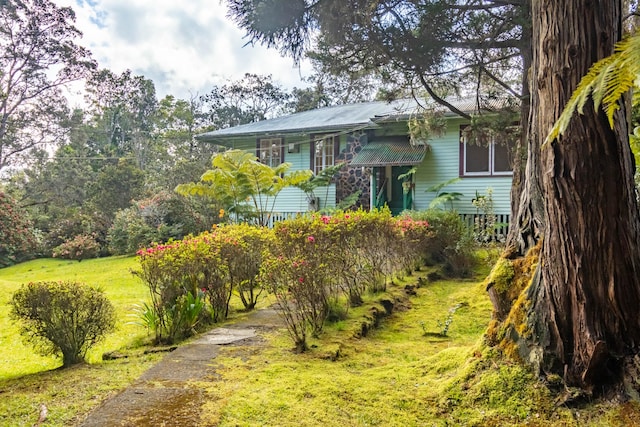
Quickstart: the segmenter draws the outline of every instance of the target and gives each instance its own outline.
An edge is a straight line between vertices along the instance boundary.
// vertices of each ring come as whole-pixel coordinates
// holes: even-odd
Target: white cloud
[[[226,17],[227,10],[224,4],[208,0],[190,0],[183,2],[172,0],[53,0],[58,6],[71,6],[77,14],[76,26],[84,33],[81,44],[90,49],[101,68],[107,68],[118,73],[130,68],[133,73],[153,80],[159,97],[171,94],[181,98],[187,98],[192,94],[204,94],[217,84],[221,84],[228,79],[237,80],[247,73],[272,74],[275,81],[288,88],[306,86],[301,80],[301,75],[309,75],[310,65],[304,62],[300,68],[295,67],[291,58],[282,58],[277,51],[258,46],[246,46],[243,30],[238,29],[232,21]]]

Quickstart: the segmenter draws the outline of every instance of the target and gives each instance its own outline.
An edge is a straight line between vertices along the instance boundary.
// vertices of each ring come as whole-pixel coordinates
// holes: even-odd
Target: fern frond
[[[625,93],[640,83],[640,34],[637,34],[618,43],[614,54],[594,64],[582,79],[556,122],[543,143],[543,147],[563,134],[566,130],[576,110],[580,114],[584,114],[584,107],[591,96],[595,109],[603,108],[607,116],[610,126],[613,126],[615,112],[620,108],[620,100]],[[638,97],[634,95],[634,103],[639,102]]]

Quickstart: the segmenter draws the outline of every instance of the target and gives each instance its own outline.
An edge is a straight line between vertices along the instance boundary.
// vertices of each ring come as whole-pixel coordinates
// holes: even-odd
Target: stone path
[[[260,331],[283,327],[282,322],[273,307],[256,311],[231,325],[213,329],[192,342],[179,347],[146,372],[126,389],[103,403],[89,414],[87,418],[78,425],[82,427],[138,426],[142,427],[197,426],[202,425],[200,421],[200,409],[206,398],[205,392],[192,383],[198,380],[215,380],[216,376],[215,367],[212,362],[218,354],[221,346],[238,345],[252,345],[259,346],[265,342],[260,335]]]

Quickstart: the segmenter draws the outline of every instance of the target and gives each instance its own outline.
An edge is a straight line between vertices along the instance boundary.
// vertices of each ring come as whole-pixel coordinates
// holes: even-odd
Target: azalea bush
[[[400,247],[403,243],[401,234],[395,220],[388,209],[382,209],[362,216],[357,222],[356,233],[359,237],[360,247],[360,253],[365,263],[371,270],[367,288],[373,292],[385,291],[388,278],[397,271],[400,258]]]
[[[413,265],[420,256],[419,248],[429,234],[428,225],[425,221],[406,220],[399,222],[386,210],[367,212],[361,210],[352,212],[334,212],[331,216],[318,214],[287,220],[276,224],[274,235],[273,255],[263,263],[263,281],[276,297],[280,311],[298,351],[303,351],[307,348],[306,339],[308,334],[317,335],[321,333],[324,323],[331,317],[343,317],[350,306],[361,305],[365,291],[377,292],[384,289],[388,278],[396,272],[402,260]]]
[[[94,235],[80,234],[61,244],[53,249],[52,254],[53,258],[61,258],[82,261],[80,260],[95,258],[100,254],[100,245],[97,241]]]
[[[371,280],[373,267],[367,263],[362,254],[362,246],[359,234],[362,225],[359,220],[370,214],[361,211],[355,212],[335,212],[332,216],[323,215],[319,219],[324,225],[323,232],[331,243],[330,255],[332,268],[338,279],[338,285],[346,297],[350,306],[357,306],[363,303],[362,295]]]
[[[231,294],[228,278],[228,269],[221,261],[219,248],[212,244],[216,237],[208,233],[165,244],[157,244],[138,252],[141,269],[135,272],[149,288],[151,303],[148,307],[153,311],[153,316],[146,315],[155,319],[156,326],[156,342],[171,342],[191,334],[195,323],[184,321],[191,316],[184,312],[193,309],[192,304],[201,305],[199,298],[206,298],[209,304],[207,310],[203,305],[197,316],[207,316],[208,320],[215,321],[223,320],[228,315],[228,304]],[[194,300],[187,304],[190,299]]]
[[[427,220],[414,219],[409,217],[400,217],[395,221],[402,237],[400,244],[396,245],[398,262],[400,266],[404,268],[407,273],[411,274],[412,270],[418,268],[425,263],[425,254],[428,250],[433,238],[435,232]]]
[[[438,264],[442,266],[444,272],[451,276],[462,277],[469,275],[472,271],[475,262],[474,253],[476,245],[472,230],[466,225],[457,212],[437,209],[429,209],[422,211],[405,211],[402,218],[417,221],[425,221],[429,224],[431,232],[421,245],[420,249],[422,256],[428,264]]]
[[[235,224],[219,228],[214,239],[214,244],[219,247],[221,260],[227,266],[229,285],[233,292],[238,296],[246,310],[252,310],[256,305],[264,289],[260,279],[260,270],[264,259],[270,256],[269,248],[273,238],[273,233],[269,228],[251,226],[246,224]]]
[[[300,217],[275,224],[272,256],[263,262],[262,278],[276,298],[289,332],[295,343],[297,350],[302,351],[306,350],[306,335],[308,329],[315,337],[321,333],[327,316],[329,312],[330,300],[337,297],[336,275],[331,262],[331,241],[328,237],[324,224],[315,217]]]

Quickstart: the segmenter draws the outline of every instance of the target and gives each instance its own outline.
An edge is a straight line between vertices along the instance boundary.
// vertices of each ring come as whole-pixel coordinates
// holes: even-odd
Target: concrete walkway
[[[85,427],[139,426],[143,427],[178,426],[201,426],[200,417],[200,409],[206,398],[205,391],[194,385],[193,381],[204,380],[214,381],[216,377],[215,367],[213,362],[222,346],[237,345],[261,345],[265,342],[260,335],[261,331],[284,327],[281,320],[273,308],[255,311],[232,325],[213,329],[192,342],[182,346],[167,355],[157,364],[146,372],[125,390],[105,401],[88,415],[79,425]]]

